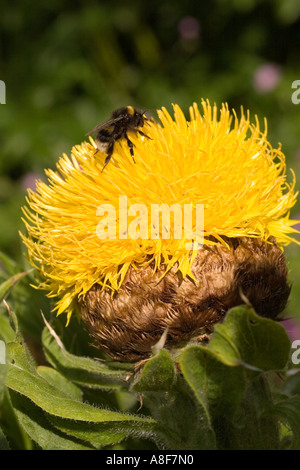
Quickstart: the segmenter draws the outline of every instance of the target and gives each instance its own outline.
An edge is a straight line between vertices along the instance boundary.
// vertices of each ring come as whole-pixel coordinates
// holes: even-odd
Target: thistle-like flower
[[[267,131],[261,131],[258,120],[251,124],[249,115],[242,112],[240,118],[224,104],[218,115],[218,108],[202,100],[203,114],[195,103],[190,109],[190,121],[186,119],[179,106],[174,105],[174,120],[164,107],[157,112],[161,123],[150,121],[147,130],[148,140],[138,134],[129,135],[134,147],[134,162],[125,141],[116,142],[110,164],[102,171],[106,155],[98,151],[92,138],[72,148],[71,159],[63,154],[57,165],[57,171],[47,170],[48,183],[38,182],[36,192],[28,191],[27,204],[23,209],[27,235],[21,235],[27,248],[30,261],[40,275],[39,287],[48,291],[48,296],[54,298],[57,314],[66,313],[68,321],[74,310],[79,309],[83,320],[98,346],[115,359],[133,361],[149,356],[152,348],[167,327],[167,346],[176,345],[210,331],[214,323],[221,321],[227,310],[247,297],[258,313],[275,318],[284,309],[290,290],[287,281],[287,271],[282,247],[292,241],[291,234],[296,232],[289,214],[296,201],[294,172],[291,183],[287,182],[285,159],[280,147],[274,150],[267,139]],[[189,217],[189,231],[185,226],[184,209],[187,205],[192,211],[203,206],[202,229],[200,239],[193,216]],[[162,208],[168,208],[166,220],[159,212]]]

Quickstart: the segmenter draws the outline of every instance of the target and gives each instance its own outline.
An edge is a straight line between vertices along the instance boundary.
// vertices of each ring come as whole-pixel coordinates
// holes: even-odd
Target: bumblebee
[[[150,120],[145,116],[144,112],[140,112],[131,106],[127,106],[118,109],[112,112],[111,118],[91,129],[86,135],[95,133],[95,139],[97,150],[104,152],[107,154],[102,172],[109,162],[112,156],[115,142],[123,138],[126,139],[130,152],[134,162],[135,163],[133,147],[134,145],[127,135],[128,132],[133,132],[138,133],[144,137],[149,138],[145,133],[139,129]]]

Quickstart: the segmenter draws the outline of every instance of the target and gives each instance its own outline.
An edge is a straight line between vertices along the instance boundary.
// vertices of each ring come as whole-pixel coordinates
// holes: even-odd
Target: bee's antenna
[[[145,124],[149,125],[150,127],[150,123],[147,121],[152,121],[153,123],[154,119],[153,116],[150,114],[148,109],[146,109],[141,111],[142,115],[145,119]],[[148,113],[148,117],[147,115],[146,113]]]

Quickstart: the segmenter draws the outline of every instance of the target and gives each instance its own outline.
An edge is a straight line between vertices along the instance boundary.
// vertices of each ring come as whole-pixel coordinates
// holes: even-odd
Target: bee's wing
[[[110,119],[106,121],[101,123],[94,127],[89,131],[84,135],[89,135],[93,133],[101,130],[107,127],[108,127],[123,118],[121,116],[113,119]]]

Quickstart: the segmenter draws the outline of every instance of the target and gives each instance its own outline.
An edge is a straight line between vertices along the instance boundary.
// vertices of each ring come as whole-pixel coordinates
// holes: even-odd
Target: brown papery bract
[[[95,284],[84,297],[79,300],[83,321],[93,340],[95,346],[104,351],[115,360],[131,362],[138,361],[151,356],[151,349],[159,340],[167,327],[166,347],[177,347],[193,339],[200,340],[213,331],[214,324],[222,321],[228,309],[243,303],[247,299],[257,313],[275,320],[285,307],[290,291],[287,279],[287,269],[284,254],[273,238],[266,242],[254,238],[240,237],[225,240],[230,248],[219,245],[210,246],[205,244],[198,252],[191,269],[195,280],[188,276],[184,278],[174,265],[166,274],[166,267],[162,265],[157,271],[152,264],[138,268],[131,266],[128,270],[120,290],[112,296],[110,289]]]

